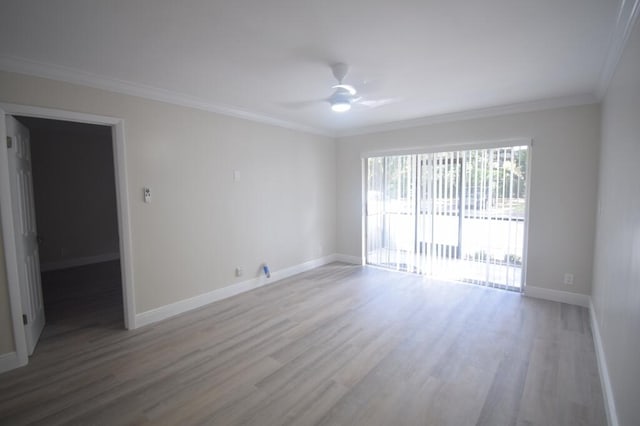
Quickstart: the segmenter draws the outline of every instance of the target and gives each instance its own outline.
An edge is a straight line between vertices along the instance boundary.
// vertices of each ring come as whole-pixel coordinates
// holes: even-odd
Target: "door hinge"
[[[23,314],[22,317],[24,326],[25,325],[29,324],[28,323],[27,315]]]
[[[6,137],[7,148],[12,148],[12,138],[9,136]]]

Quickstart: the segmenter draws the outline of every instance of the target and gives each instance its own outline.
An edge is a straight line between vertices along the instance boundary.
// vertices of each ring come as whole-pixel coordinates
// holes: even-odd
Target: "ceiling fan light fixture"
[[[340,113],[341,112],[345,112],[351,109],[351,104],[347,101],[336,101],[331,104],[331,107],[332,111]]]

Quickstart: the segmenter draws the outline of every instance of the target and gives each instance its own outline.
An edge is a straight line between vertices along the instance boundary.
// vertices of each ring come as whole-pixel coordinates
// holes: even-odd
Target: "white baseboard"
[[[0,354],[0,374],[5,372],[16,368],[20,366],[20,364],[16,352],[9,352],[11,353]]]
[[[309,261],[283,269],[271,272],[271,277],[267,278],[263,276],[232,284],[209,292],[137,314],[135,318],[135,328],[145,326],[212,303],[221,300],[273,283],[297,274],[337,261],[336,255],[332,254],[327,256]]]
[[[110,253],[92,256],[82,257],[42,263],[40,267],[40,271],[43,272],[64,269],[92,264],[95,264],[119,259],[121,255],[117,252],[115,253]]]
[[[588,308],[590,305],[590,300],[589,296],[582,294],[558,290],[544,288],[527,285],[524,292],[525,296],[568,304],[580,306]]]
[[[595,347],[599,373],[603,394],[605,407],[609,426],[617,426],[619,425],[612,388],[603,345],[599,329],[599,324],[596,317],[596,313],[591,298],[590,301],[590,316],[592,333]]]
[[[364,264],[361,257],[343,254],[334,254],[334,261],[335,261],[352,264],[360,265]]]

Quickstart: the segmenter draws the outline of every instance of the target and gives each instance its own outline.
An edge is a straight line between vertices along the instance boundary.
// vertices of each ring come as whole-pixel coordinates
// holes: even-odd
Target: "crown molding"
[[[449,122],[491,117],[556,108],[597,103],[603,97],[598,93],[594,94],[590,93],[511,104],[449,113],[341,130],[320,129],[259,114],[232,107],[216,104],[194,97],[159,88],[106,77],[71,68],[43,63],[16,57],[0,56],[0,70],[65,82],[138,97],[197,109],[283,128],[334,138],[339,138],[411,128]],[[634,0],[633,21],[637,17],[639,0]],[[619,59],[623,45],[615,62]],[[626,29],[630,32],[632,24]],[[630,0],[621,0],[627,4]]]
[[[123,94],[168,103],[215,113],[297,131],[331,137],[335,137],[334,133],[324,130],[248,111],[238,108],[214,103],[195,97],[155,87],[107,77],[72,68],[35,61],[23,58],[8,56],[0,56],[0,70],[90,87]]]
[[[428,116],[414,119],[392,122],[358,128],[339,131],[336,136],[339,138],[398,130],[451,122],[493,117],[497,116],[537,111],[549,109],[592,104],[599,102],[594,94],[588,93],[577,95],[539,100],[485,108]]]
[[[640,0],[621,0],[620,7],[617,14],[616,23],[612,31],[610,44],[606,60],[602,69],[596,90],[596,95],[600,101],[602,100],[618,65],[629,37],[640,12]]]

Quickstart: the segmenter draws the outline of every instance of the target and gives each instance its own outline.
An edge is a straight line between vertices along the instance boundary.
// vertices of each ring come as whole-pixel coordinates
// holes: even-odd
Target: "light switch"
[[[234,170],[233,174],[233,178],[234,182],[239,182],[240,180],[240,171],[238,170]]]
[[[144,202],[146,203],[150,203],[151,201],[151,193],[150,188],[146,187],[145,186],[143,190],[144,192]]]

